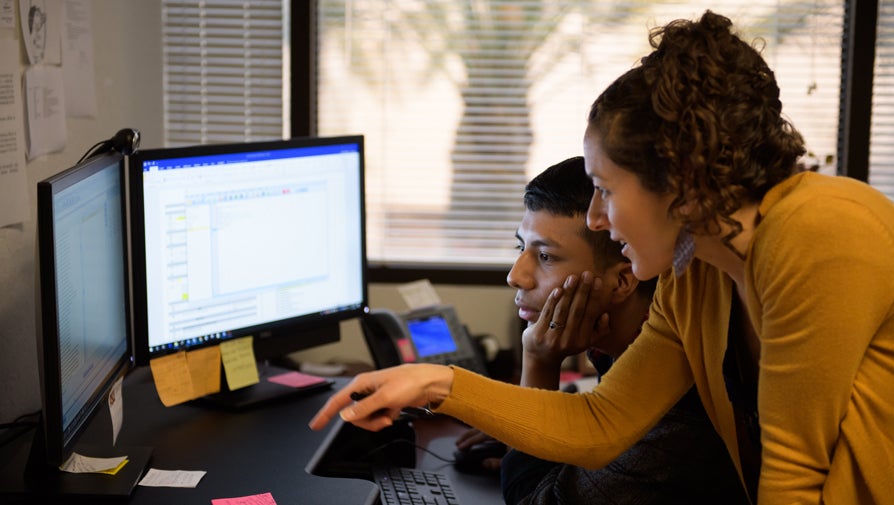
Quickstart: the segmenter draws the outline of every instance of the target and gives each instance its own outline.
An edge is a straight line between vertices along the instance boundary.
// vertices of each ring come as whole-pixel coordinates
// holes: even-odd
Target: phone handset
[[[384,368],[406,362],[398,351],[401,342],[409,338],[407,330],[403,323],[393,311],[386,309],[371,309],[368,314],[363,315],[361,319],[361,325],[366,342],[375,364],[376,368]]]

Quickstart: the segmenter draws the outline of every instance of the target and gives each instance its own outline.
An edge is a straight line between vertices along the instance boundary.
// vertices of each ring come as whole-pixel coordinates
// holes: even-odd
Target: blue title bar
[[[151,160],[144,160],[142,171],[177,169],[204,166],[275,160],[342,153],[359,152],[359,145],[354,143],[317,146],[310,146],[269,150],[237,152],[218,154],[198,154],[182,157]],[[213,149],[214,145],[208,145],[208,149]],[[250,148],[255,146],[245,145]]]

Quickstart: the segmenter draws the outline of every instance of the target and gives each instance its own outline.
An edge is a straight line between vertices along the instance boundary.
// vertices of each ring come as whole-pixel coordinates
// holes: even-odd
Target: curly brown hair
[[[699,21],[677,20],[651,31],[649,39],[654,51],[641,60],[641,64],[618,78],[593,102],[588,119],[590,129],[596,131],[608,157],[617,165],[636,174],[644,188],[655,193],[676,195],[669,212],[680,219],[695,233],[717,233],[721,221],[730,224],[734,229],[725,239],[729,240],[741,230],[741,224],[729,217],[745,203],[758,202],[772,187],[796,172],[796,160],[806,152],[803,138],[782,115],[782,105],[774,75],[758,51],[733,32],[731,20],[708,10]],[[680,211],[683,204],[691,204],[685,216]]]

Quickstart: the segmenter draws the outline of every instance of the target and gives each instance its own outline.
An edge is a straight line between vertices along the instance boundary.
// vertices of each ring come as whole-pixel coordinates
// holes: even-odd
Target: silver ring
[[[550,321],[549,325],[548,325],[550,329],[554,329],[563,327],[564,325],[556,323],[555,321]]]

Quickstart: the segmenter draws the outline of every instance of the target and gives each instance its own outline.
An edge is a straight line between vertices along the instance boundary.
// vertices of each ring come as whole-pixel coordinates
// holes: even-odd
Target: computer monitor
[[[216,144],[140,151],[130,158],[129,168],[133,248],[135,356],[138,365],[168,353],[193,349],[248,335],[254,337],[254,351],[259,363],[292,352],[338,341],[340,321],[359,316],[367,309],[363,136],[319,137],[239,144]]]
[[[83,494],[129,494],[148,461],[148,451],[113,447],[112,432],[103,443],[87,449],[85,456],[127,455],[131,462],[116,476],[103,479],[92,476],[61,475],[58,468],[75,450],[91,419],[102,410],[108,411],[108,395],[116,380],[126,374],[132,363],[129,325],[123,156],[117,153],[108,153],[88,160],[42,181],[37,184],[38,249],[40,300],[38,346],[42,407],[42,418],[29,461],[29,468],[47,492]]]

